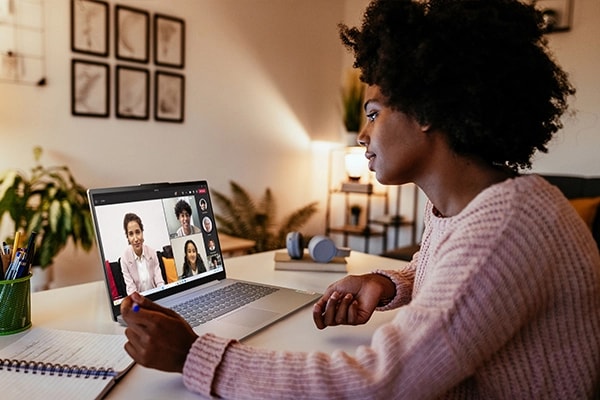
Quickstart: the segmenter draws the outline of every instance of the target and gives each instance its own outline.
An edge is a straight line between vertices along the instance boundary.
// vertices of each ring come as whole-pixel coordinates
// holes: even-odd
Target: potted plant
[[[350,208],[351,222],[351,224],[355,226],[359,225],[360,215],[362,210],[361,206],[357,204],[353,204]]]
[[[365,88],[364,84],[360,81],[358,70],[353,69],[347,74],[345,85],[342,90],[341,98],[342,102],[342,111],[343,123],[347,133],[352,138],[348,138],[348,145],[356,145],[356,136],[361,128],[364,119],[363,100]]]
[[[214,215],[219,224],[220,232],[234,236],[255,241],[256,245],[250,252],[259,252],[282,248],[286,248],[286,237],[288,232],[297,231],[317,210],[317,202],[310,203],[291,213],[278,224],[275,220],[276,203],[271,191],[268,187],[259,202],[255,201],[244,188],[234,181],[230,181],[232,196],[230,197],[216,190],[212,191],[213,197],[222,212]]]
[[[94,242],[94,231],[85,188],[78,184],[67,166],[59,166],[43,167],[40,162],[42,148],[38,146],[33,149],[35,164],[29,176],[18,169],[10,169],[0,174],[0,220],[7,214],[14,223],[14,230],[20,232],[25,242],[33,230],[37,233],[35,244],[35,252],[31,264],[45,269],[52,264],[56,255],[72,240],[76,248],[80,247],[89,252]],[[6,243],[12,243],[13,238],[9,237]]]

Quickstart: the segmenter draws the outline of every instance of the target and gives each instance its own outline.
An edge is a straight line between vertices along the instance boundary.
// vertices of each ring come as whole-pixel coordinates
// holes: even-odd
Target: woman
[[[144,244],[144,238],[143,234],[144,228],[140,217],[133,213],[128,213],[124,215],[123,225],[129,245],[120,259],[121,268],[126,287],[127,295],[136,292],[141,292],[164,285],[164,280],[160,268],[156,252],[148,246]]]
[[[560,192],[538,176],[519,173],[529,167],[535,150],[546,151],[546,144],[561,127],[560,117],[567,108],[567,97],[575,92],[562,69],[553,61],[544,42],[541,14],[519,0],[375,0],[367,9],[361,29],[340,26],[343,43],[352,50],[363,81],[367,83],[364,107],[368,122],[357,137],[378,180],[384,184],[416,183],[428,196],[421,250],[405,268],[347,277],[331,285],[313,308],[313,320],[319,329],[341,324],[364,324],[374,311],[395,310],[394,320],[378,328],[369,346],[358,348],[356,355],[270,351],[212,335],[197,336],[177,315],[136,294],[126,298],[121,307],[128,325],[126,350],[140,364],[161,370],[182,372],[185,385],[192,391],[223,398],[301,398],[454,399],[471,398],[582,399],[597,396],[600,366],[600,255],[590,232]],[[133,301],[141,305],[139,314],[131,311]],[[181,345],[164,357],[173,342]]]
[[[190,240],[187,240],[184,245],[184,255],[183,273],[181,279],[196,275],[200,273],[206,272],[206,268],[201,257],[198,254],[197,247],[194,241]]]

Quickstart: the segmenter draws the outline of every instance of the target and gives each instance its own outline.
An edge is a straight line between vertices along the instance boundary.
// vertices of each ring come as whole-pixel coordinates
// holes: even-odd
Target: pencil
[[[14,261],[15,255],[16,254],[18,250],[20,245],[21,233],[20,231],[16,231],[14,237],[14,241],[12,251],[11,262]]]

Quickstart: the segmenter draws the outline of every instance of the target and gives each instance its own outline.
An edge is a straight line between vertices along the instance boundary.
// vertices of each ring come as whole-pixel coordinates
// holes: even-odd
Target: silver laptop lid
[[[132,247],[129,243],[124,225],[125,215],[130,220],[133,213],[143,224],[143,243],[150,254],[155,252],[163,283],[158,285],[152,284],[144,290],[135,289],[151,299],[156,300],[180,293],[186,290],[217,280],[225,279],[226,275],[207,181],[146,184],[134,186],[89,189],[88,194],[101,262],[100,266],[103,270],[114,321],[120,314],[120,303],[127,294],[127,285],[121,271],[119,260],[129,252],[133,255]],[[184,274],[185,247],[189,245],[189,241],[193,242],[205,271],[197,267],[200,272],[195,275]],[[188,214],[189,226],[183,217],[181,222],[177,215]],[[183,230],[182,222],[188,229]],[[131,279],[128,288],[132,289]]]

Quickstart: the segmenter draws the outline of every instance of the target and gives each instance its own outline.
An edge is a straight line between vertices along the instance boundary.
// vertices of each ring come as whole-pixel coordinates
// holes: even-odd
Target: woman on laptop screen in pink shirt
[[[120,259],[121,269],[125,283],[127,294],[146,291],[153,288],[164,285],[164,281],[162,275],[157,256],[156,251],[144,244],[143,225],[140,217],[133,213],[128,213],[124,216],[123,225],[129,245]]]

